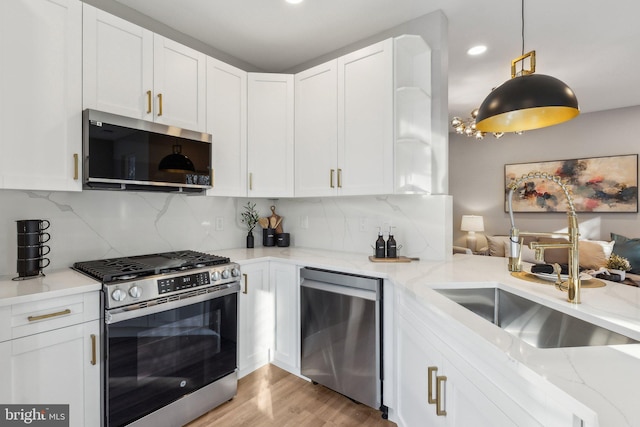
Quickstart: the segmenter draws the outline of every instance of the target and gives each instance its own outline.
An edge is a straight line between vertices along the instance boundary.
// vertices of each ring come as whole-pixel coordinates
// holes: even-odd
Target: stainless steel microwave
[[[115,190],[200,192],[212,187],[212,170],[211,166],[212,146],[212,135],[94,110],[86,109],[83,113],[83,188]]]

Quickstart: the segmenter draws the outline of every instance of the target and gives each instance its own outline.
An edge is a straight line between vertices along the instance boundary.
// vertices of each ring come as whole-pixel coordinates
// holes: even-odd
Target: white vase
[[[620,280],[623,281],[625,280],[625,274],[626,272],[622,270],[613,269],[609,269],[610,273],[614,274],[618,274],[620,276]]]

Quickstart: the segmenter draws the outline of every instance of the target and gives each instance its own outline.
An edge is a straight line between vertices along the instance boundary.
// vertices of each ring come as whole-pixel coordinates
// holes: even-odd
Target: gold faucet
[[[568,237],[568,243],[546,243],[530,242],[529,247],[535,250],[536,261],[544,261],[544,249],[555,248],[567,248],[569,253],[568,260],[569,279],[563,283],[559,280],[555,287],[568,293],[568,301],[575,304],[580,304],[581,281],[579,271],[579,228],[571,191],[560,177],[542,172],[531,172],[509,183],[508,207],[511,224],[510,235],[510,248],[508,270],[514,272],[522,271],[521,256],[521,247],[524,241],[520,236]],[[512,202],[513,193],[523,181],[533,179],[547,179],[559,185],[566,197],[568,206],[568,233],[550,233],[520,232],[515,226],[513,215]]]

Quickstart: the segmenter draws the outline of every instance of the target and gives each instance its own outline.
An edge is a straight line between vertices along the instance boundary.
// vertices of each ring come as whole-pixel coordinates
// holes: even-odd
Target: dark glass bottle
[[[386,243],[386,254],[387,258],[397,258],[397,245],[393,235],[391,233],[391,228],[390,226],[389,233],[389,237]]]
[[[381,230],[379,230],[378,238],[377,239],[375,245],[375,257],[378,258],[385,258],[385,243]]]

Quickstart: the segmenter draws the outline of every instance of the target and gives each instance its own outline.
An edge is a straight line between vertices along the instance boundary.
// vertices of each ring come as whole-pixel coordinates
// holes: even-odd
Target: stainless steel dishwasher
[[[356,401],[382,411],[382,417],[387,418],[387,410],[382,401],[382,283],[381,279],[303,267],[300,272],[301,282],[300,298],[301,310],[301,374],[310,379],[342,394]]]

